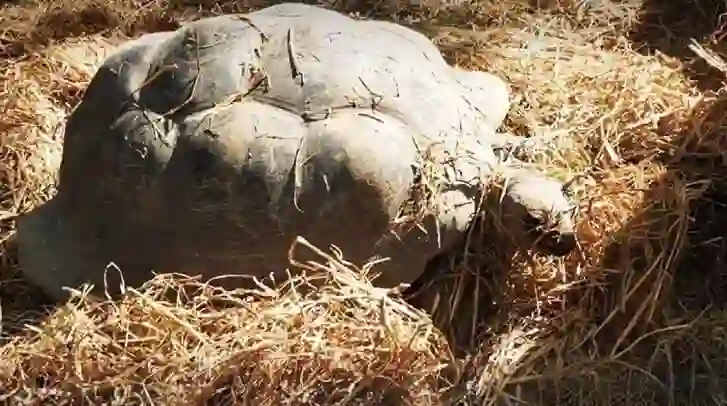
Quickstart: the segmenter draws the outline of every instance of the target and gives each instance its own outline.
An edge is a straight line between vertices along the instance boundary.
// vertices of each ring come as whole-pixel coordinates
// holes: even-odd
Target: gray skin
[[[200,19],[172,32],[149,34],[126,43],[105,61],[90,83],[83,100],[68,119],[57,197],[18,220],[20,262],[28,279],[56,299],[66,298],[63,288],[89,283],[104,289],[107,265],[112,262],[122,271],[125,284],[136,286],[150,279],[153,272],[175,272],[211,278],[223,275],[282,276],[289,265],[288,249],[297,235],[324,249],[334,243],[354,264],[385,256],[391,259],[377,266],[375,284],[385,288],[416,281],[431,258],[454,247],[477,213],[485,179],[497,170],[497,132],[509,108],[508,86],[494,76],[450,67],[427,37],[393,23],[356,21],[336,12],[300,4],[280,4],[253,13]],[[562,194],[562,185],[535,172],[505,168],[511,181],[502,203],[502,222],[519,246],[554,255],[566,255],[575,245],[569,200]],[[432,203],[433,212],[420,220],[424,228],[392,226],[416,186],[425,150],[449,175],[433,181],[440,192]],[[533,220],[544,226],[548,217],[552,231],[534,231]],[[118,278],[108,280],[111,294],[118,292]]]

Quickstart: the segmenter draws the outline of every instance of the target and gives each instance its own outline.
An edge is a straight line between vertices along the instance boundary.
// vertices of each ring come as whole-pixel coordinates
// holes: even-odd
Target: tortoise
[[[126,285],[136,286],[150,279],[153,271],[199,275],[209,279],[228,274],[279,275],[290,265],[288,251],[297,235],[319,247],[337,246],[349,261],[361,263],[376,258],[391,258],[377,266],[376,285],[385,288],[416,281],[431,258],[455,246],[479,212],[479,203],[490,175],[503,172],[509,181],[501,209],[509,232],[520,246],[551,255],[566,255],[576,245],[571,214],[573,207],[560,182],[532,170],[504,164],[495,152],[514,142],[512,136],[497,133],[509,109],[509,89],[505,82],[494,75],[451,67],[427,36],[392,22],[356,20],[338,12],[311,5],[284,3],[247,13],[197,19],[176,30],[146,34],[120,45],[103,63],[90,81],[84,96],[67,120],[56,196],[19,219],[17,238],[21,265],[27,278],[57,300],[67,296],[63,287],[77,287],[85,282],[103,288],[106,266],[112,262],[120,268]],[[428,177],[428,210],[416,220],[420,227],[401,227],[402,208],[417,202],[426,167],[441,175]]]

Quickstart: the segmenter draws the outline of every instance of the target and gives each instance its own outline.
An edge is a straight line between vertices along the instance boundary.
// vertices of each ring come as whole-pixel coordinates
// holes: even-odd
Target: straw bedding
[[[721,5],[628,0],[619,2],[507,1],[416,9],[410,5],[337,3],[335,7],[371,16],[397,18],[432,36],[451,62],[496,73],[511,82],[515,99],[505,127],[514,133],[558,133],[562,148],[537,157],[536,164],[563,178],[579,176],[573,187],[580,200],[579,225],[580,250],[564,260],[503,256],[496,243],[474,233],[463,260],[425,289],[440,297],[439,307],[428,316],[396,293],[373,288],[354,264],[322,252],[317,264],[296,264],[306,272],[278,290],[224,291],[182,275],[162,275],[116,302],[88,295],[80,288],[68,303],[54,309],[23,279],[14,262],[13,217],[52,196],[64,118],[79,99],[95,67],[114,44],[137,32],[172,28],[188,17],[242,6],[171,2],[54,2],[52,7],[37,0],[9,3],[0,15],[0,106],[2,274],[0,285],[3,342],[0,348],[0,398],[7,404],[208,404],[400,404],[477,404],[603,405],[724,404],[725,359],[724,266],[724,147],[725,104],[719,42]],[[309,278],[328,278],[321,288],[304,289]],[[700,45],[688,48],[690,36]]]

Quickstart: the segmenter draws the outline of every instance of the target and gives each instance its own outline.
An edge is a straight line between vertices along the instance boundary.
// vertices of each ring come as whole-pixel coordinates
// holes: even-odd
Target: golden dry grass
[[[563,260],[499,257],[485,242],[467,248],[471,256],[436,281],[444,302],[433,314],[435,329],[427,316],[396,296],[371,287],[353,265],[328,257],[306,272],[309,279],[320,269],[329,270],[329,282],[320,289],[299,289],[306,277],[298,278],[279,291],[261,290],[255,294],[221,291],[182,276],[162,276],[115,302],[79,294],[33,327],[22,325],[41,300],[15,269],[12,245],[12,218],[51,196],[63,120],[80,97],[98,62],[119,36],[172,27],[190,16],[260,4],[211,5],[206,3],[116,1],[46,2],[37,0],[11,5],[1,13],[0,105],[3,268],[0,290],[6,339],[0,350],[0,398],[11,404],[80,404],[84,397],[91,404],[126,398],[125,404],[331,404],[353,398],[365,404],[500,404],[581,405],[726,404],[727,357],[724,273],[725,163],[726,100],[719,71],[721,30],[717,2],[599,1],[496,1],[420,10],[399,7],[399,18],[423,17],[411,24],[431,36],[454,64],[495,72],[511,82],[515,100],[506,126],[512,133],[563,133],[561,150],[538,157],[537,163],[559,176],[583,175],[573,187],[580,199],[579,223],[580,251]],[[693,37],[714,56],[691,60],[688,37]],[[370,9],[371,4],[338,3],[341,10]],[[455,351],[444,338],[468,339]],[[393,7],[381,7],[376,15],[388,14]]]

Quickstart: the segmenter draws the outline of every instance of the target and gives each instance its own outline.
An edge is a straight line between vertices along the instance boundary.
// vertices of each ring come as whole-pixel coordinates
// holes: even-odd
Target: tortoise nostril
[[[543,237],[541,241],[541,246],[551,254],[558,256],[564,256],[571,252],[577,246],[577,239],[575,233],[571,232],[548,231]]]
[[[577,239],[575,233],[571,232],[566,232],[568,233],[560,233],[558,237],[559,243],[562,245],[573,248],[577,243]]]

